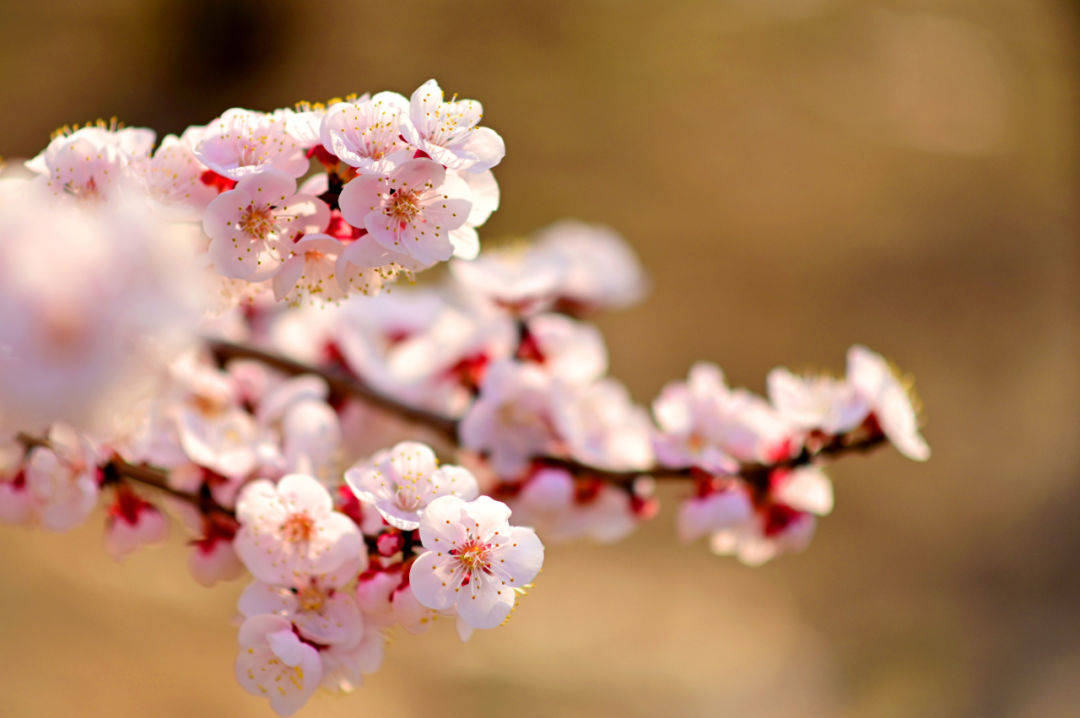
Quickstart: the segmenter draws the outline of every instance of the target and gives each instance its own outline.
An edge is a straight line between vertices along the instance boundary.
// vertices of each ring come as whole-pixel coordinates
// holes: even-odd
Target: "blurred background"
[[[393,89],[407,94],[427,78],[485,104],[485,120],[507,140],[508,156],[496,170],[504,202],[480,234],[489,244],[567,216],[611,224],[624,233],[652,272],[654,292],[644,305],[603,319],[614,370],[643,402],[700,357],[718,361],[733,382],[761,390],[769,367],[842,369],[846,346],[864,341],[916,376],[934,457],[918,466],[889,451],[835,466],[837,505],[807,552],[754,570],[675,542],[671,506],[633,538],[615,547],[555,547],[535,588],[508,625],[461,646],[448,623],[423,636],[396,635],[382,670],[352,697],[315,699],[301,715],[640,716],[1038,717],[1080,715],[1080,410],[1080,246],[1078,239],[1078,6],[1063,0],[779,0],[384,3],[254,0],[102,0],[98,2],[0,0],[0,154],[33,156],[58,125],[111,116],[166,132],[205,122],[231,105],[264,109],[356,91]],[[266,716],[269,707],[240,690],[231,675],[236,633],[229,623],[240,584],[204,590],[186,576],[179,531],[169,546],[114,564],[100,548],[100,524],[64,536],[0,527],[0,716]]]

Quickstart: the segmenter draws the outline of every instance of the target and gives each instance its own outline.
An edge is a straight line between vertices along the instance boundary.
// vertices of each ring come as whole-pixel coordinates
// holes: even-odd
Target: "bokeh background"
[[[0,1],[0,154],[34,155],[56,126],[115,114],[128,123],[174,132],[236,105],[263,109],[362,90],[410,90],[432,75],[449,91],[484,101],[487,122],[505,136],[509,155],[497,170],[504,201],[481,235],[489,244],[567,216],[608,223],[623,231],[651,271],[655,286],[646,304],[604,319],[615,371],[643,402],[698,358],[717,360],[733,382],[760,390],[771,365],[842,369],[844,349],[857,340],[879,349],[917,377],[934,457],[920,466],[886,452],[836,465],[837,509],[821,526],[809,552],[753,570],[674,541],[671,510],[618,547],[554,547],[536,588],[506,627],[460,646],[450,624],[421,637],[397,634],[382,670],[349,698],[318,697],[301,716],[644,716],[1035,717],[1080,715],[1080,411],[1080,252],[1078,248],[1078,7],[1062,0],[778,0],[381,3],[255,0]],[[231,676],[235,631],[229,624],[239,585],[203,590],[185,575],[180,538],[116,566],[100,548],[100,526],[92,524],[65,536],[0,527],[0,716],[266,716],[270,709],[238,688]]]

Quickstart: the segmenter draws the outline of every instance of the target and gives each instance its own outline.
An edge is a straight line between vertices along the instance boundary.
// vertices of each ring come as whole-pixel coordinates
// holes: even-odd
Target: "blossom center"
[[[316,612],[321,611],[325,604],[327,599],[327,595],[322,589],[315,585],[308,585],[295,590],[299,608],[303,611],[310,612]]]
[[[305,512],[299,512],[290,515],[286,518],[281,527],[282,536],[287,542],[294,543],[308,542],[312,539],[315,533],[315,521]]]
[[[395,493],[394,500],[398,507],[404,510],[409,511],[417,509],[420,503],[420,499],[414,489],[403,487],[399,487]]]
[[[267,206],[257,207],[253,204],[249,204],[241,213],[239,224],[240,229],[250,237],[264,241],[275,229],[275,221],[271,208]]]
[[[491,562],[489,558],[490,545],[475,540],[469,543],[450,550],[450,555],[455,557],[460,565],[464,570],[462,585],[467,585],[475,573],[479,571],[491,575]]]
[[[399,189],[391,195],[389,204],[386,211],[387,215],[394,219],[403,226],[413,220],[420,213],[420,201],[417,193],[403,189]]]

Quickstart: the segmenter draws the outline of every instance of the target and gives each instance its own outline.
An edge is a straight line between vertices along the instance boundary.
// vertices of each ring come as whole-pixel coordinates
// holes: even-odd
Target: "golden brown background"
[[[888,452],[836,466],[837,506],[806,553],[754,570],[675,542],[670,509],[629,541],[612,548],[554,547],[535,590],[507,626],[461,647],[448,624],[423,637],[397,635],[382,670],[351,698],[318,697],[301,716],[647,716],[1034,717],[1080,715],[1080,452],[1077,444],[1080,340],[1078,229],[1077,6],[1049,0],[783,0],[380,3],[187,0],[72,2],[0,1],[0,153],[33,155],[57,125],[111,115],[168,132],[205,121],[232,104],[262,109],[364,89],[409,91],[432,75],[449,91],[484,101],[487,122],[505,136],[509,154],[497,171],[505,199],[481,235],[489,241],[567,216],[610,223],[624,232],[653,273],[654,291],[646,304],[605,319],[615,370],[644,401],[698,357],[719,361],[734,382],[760,389],[771,365],[842,369],[844,349],[858,340],[880,350],[917,376],[935,456],[920,466]],[[0,716],[266,716],[269,707],[240,690],[231,675],[236,630],[229,623],[239,584],[206,591],[186,577],[179,540],[114,565],[102,550],[95,522],[67,536],[0,527]]]

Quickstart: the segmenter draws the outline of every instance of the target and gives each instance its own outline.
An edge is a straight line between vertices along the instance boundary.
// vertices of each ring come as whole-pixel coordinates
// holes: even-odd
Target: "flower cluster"
[[[455,616],[463,641],[476,629],[492,629],[504,621],[519,595],[540,570],[544,550],[533,529],[509,525],[510,509],[487,496],[464,500],[477,494],[475,478],[461,467],[437,466],[432,450],[423,445],[407,441],[352,467],[346,475],[354,496],[336,509],[330,490],[311,476],[290,473],[275,483],[260,479],[246,485],[237,505],[236,551],[255,579],[240,596],[238,607],[244,619],[239,638],[241,650],[236,663],[237,680],[250,692],[267,697],[278,714],[291,714],[320,686],[347,690],[380,666],[387,629],[396,624],[416,633],[438,615]],[[368,559],[367,538],[379,556]]]
[[[391,91],[264,113],[236,108],[156,145],[152,131],[104,123],[62,131],[26,166],[31,177],[0,176],[0,482],[0,521],[65,532],[103,508],[106,550],[117,559],[169,537],[171,515],[188,535],[188,569],[203,586],[251,575],[239,601],[237,680],[283,715],[294,713],[320,688],[348,691],[380,666],[390,631],[424,632],[438,617],[452,618],[461,639],[504,622],[543,565],[545,541],[618,541],[659,510],[655,487],[661,481],[681,484],[675,531],[686,542],[707,537],[712,550],[754,565],[807,546],[818,518],[833,509],[833,487],[823,471],[824,460],[890,443],[914,461],[929,458],[910,388],[881,356],[861,346],[850,348],[845,378],[771,371],[766,398],[729,385],[718,366],[701,362],[644,406],[608,370],[607,347],[591,315],[642,299],[649,285],[639,260],[617,233],[602,226],[564,220],[538,232],[531,242],[479,252],[477,231],[500,202],[492,170],[505,154],[501,137],[480,125],[480,103],[450,99],[432,79],[406,98]],[[377,294],[386,281],[444,262],[450,267],[439,282]]]
[[[265,112],[233,108],[207,123],[164,138],[156,148],[153,131],[102,123],[58,132],[47,148],[25,165],[55,195],[105,201],[124,191],[152,197],[176,223],[202,222],[206,257],[220,276],[237,284],[230,291],[272,290],[276,299],[296,303],[307,297],[333,302],[353,293],[373,293],[399,273],[422,270],[454,257],[475,258],[480,248],[476,230],[499,205],[499,189],[491,170],[506,154],[502,139],[490,128],[479,126],[483,108],[474,100],[446,100],[436,80],[428,80],[407,98],[391,91]]]

